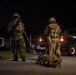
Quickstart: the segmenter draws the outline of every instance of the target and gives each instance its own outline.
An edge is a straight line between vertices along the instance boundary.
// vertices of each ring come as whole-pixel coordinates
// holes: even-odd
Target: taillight
[[[42,37],[40,35],[39,41],[41,42],[42,41]]]
[[[62,43],[64,41],[64,37],[65,36],[61,35],[60,40]]]

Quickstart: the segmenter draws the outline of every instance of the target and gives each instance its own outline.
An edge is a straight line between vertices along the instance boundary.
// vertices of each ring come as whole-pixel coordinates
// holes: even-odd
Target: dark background
[[[74,1],[66,0],[67,1],[61,0],[50,0],[50,1],[48,0],[44,1],[40,0],[42,1],[37,0],[39,1],[34,0],[36,1],[26,0],[0,0],[0,35],[3,36],[8,36],[8,34],[6,28],[8,24],[10,21],[12,14],[14,14],[16,12],[20,14],[25,25],[25,31],[27,34],[28,35],[38,35],[42,33],[43,33],[44,30],[47,25],[48,25],[49,21],[48,21],[50,17],[53,17],[51,16],[55,17],[55,20],[56,18],[58,24],[60,25],[62,32],[66,29],[73,28],[75,28],[76,26],[76,18],[75,20],[76,14],[76,3]]]

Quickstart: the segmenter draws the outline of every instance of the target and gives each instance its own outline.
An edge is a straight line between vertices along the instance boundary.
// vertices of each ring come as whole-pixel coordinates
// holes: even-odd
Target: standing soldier
[[[53,17],[52,16],[49,20],[50,23],[49,24],[45,29],[44,32],[44,34],[47,38],[47,50],[50,52],[48,52],[51,57],[53,57],[53,60],[52,61],[56,63],[54,64],[56,68],[57,67],[60,67],[61,60],[62,61],[60,57],[61,55],[60,49],[61,45],[60,42],[59,37],[61,30],[59,26],[56,22],[55,18]],[[56,59],[57,62],[55,62]],[[49,60],[49,62],[50,62],[50,61]],[[60,62],[60,63],[59,64],[59,62]]]
[[[18,52],[20,52],[20,56],[23,62],[25,61],[25,48],[26,44],[23,36],[24,28],[25,30],[24,24],[21,20],[21,16],[19,14],[15,13],[16,14],[13,14],[11,22],[9,23],[7,27],[7,31],[10,32],[12,40],[12,49],[14,54],[14,58],[13,61],[18,61]]]

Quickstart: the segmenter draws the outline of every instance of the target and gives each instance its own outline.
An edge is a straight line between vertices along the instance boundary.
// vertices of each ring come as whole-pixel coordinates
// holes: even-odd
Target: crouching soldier
[[[38,58],[36,62],[36,64],[39,64],[44,66],[48,66],[61,69],[61,66],[62,58],[61,58],[56,55],[50,56],[49,54],[45,53],[43,55],[42,53],[39,57],[38,55]]]
[[[47,65],[52,65],[53,63],[53,57],[52,57],[46,53],[42,53],[44,54],[39,55],[37,59],[36,64],[45,65],[43,66]],[[49,64],[49,63],[50,63],[51,64]]]

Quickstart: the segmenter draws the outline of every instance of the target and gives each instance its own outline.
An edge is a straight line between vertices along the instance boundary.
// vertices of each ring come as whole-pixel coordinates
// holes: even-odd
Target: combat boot
[[[24,56],[22,57],[20,58],[22,58],[22,62],[25,62],[26,61]]]
[[[14,54],[14,59],[11,61],[18,61],[18,55],[16,54]]]
[[[22,59],[22,62],[25,62],[25,59]]]

